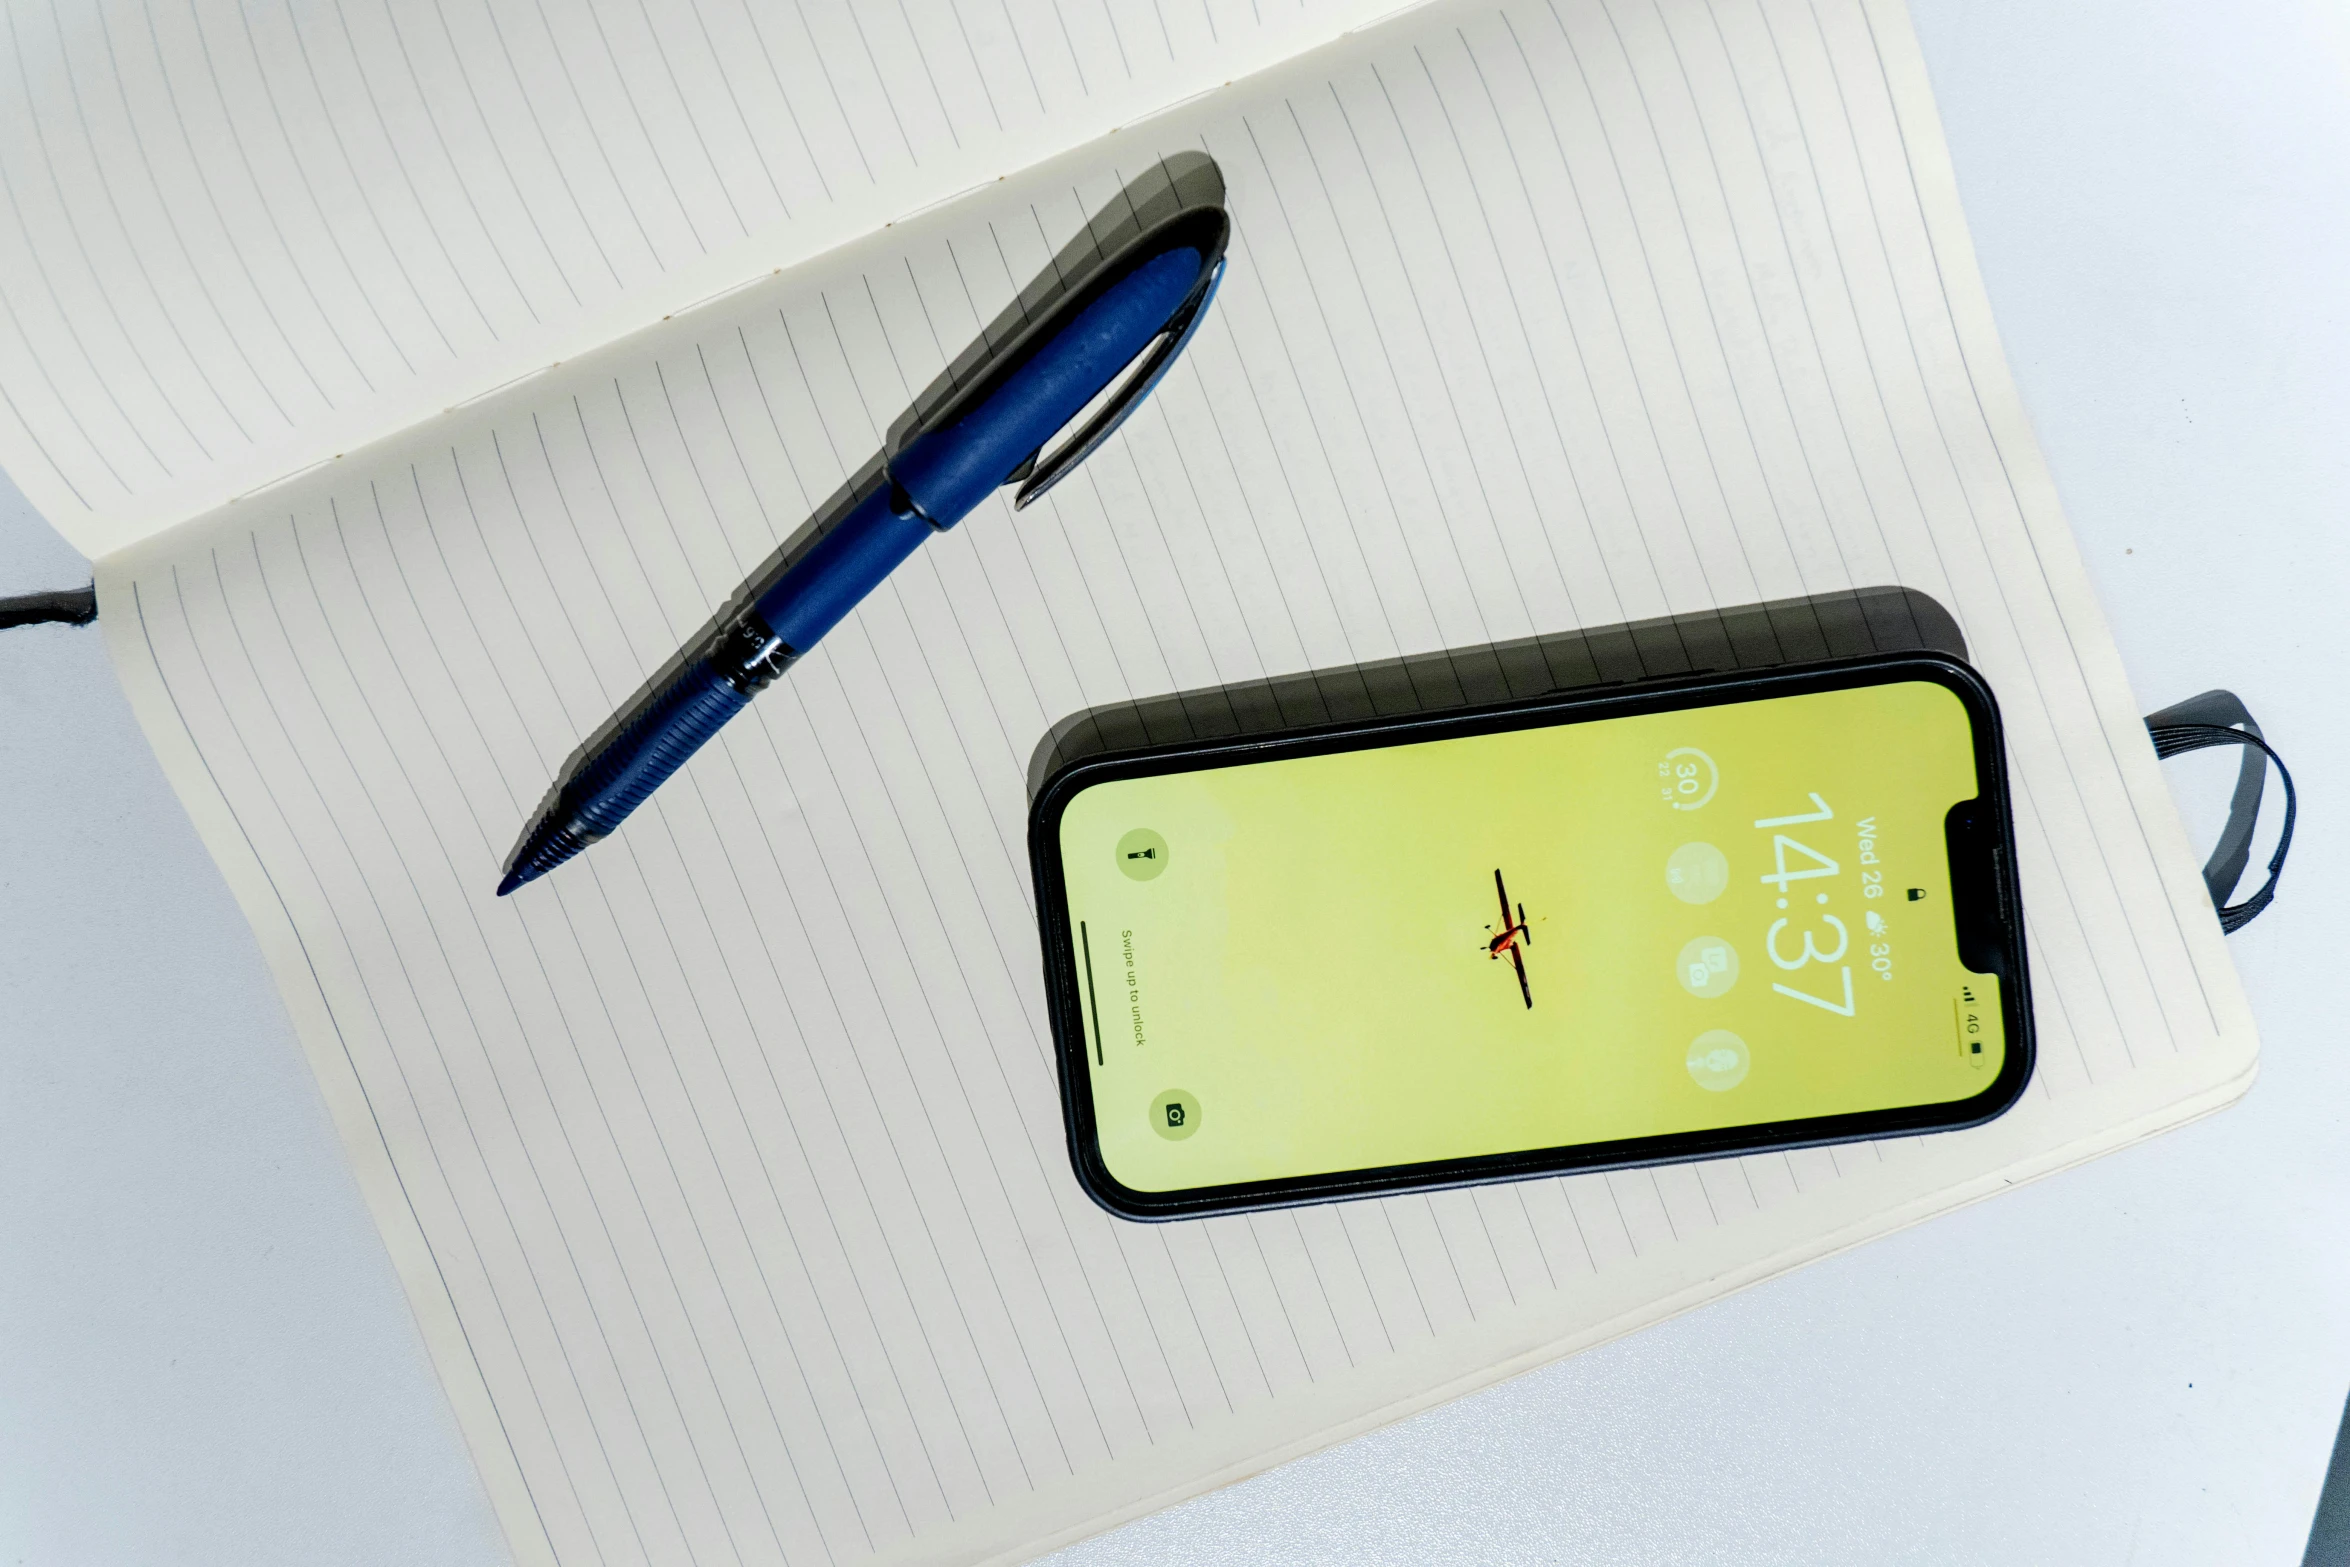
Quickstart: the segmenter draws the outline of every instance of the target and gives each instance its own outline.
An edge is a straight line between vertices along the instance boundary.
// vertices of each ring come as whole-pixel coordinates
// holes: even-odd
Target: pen
[[[1200,205],[1153,224],[1109,256],[985,364],[978,376],[908,431],[830,525],[794,555],[780,557],[741,586],[713,633],[681,660],[677,673],[617,719],[606,741],[582,753],[516,847],[496,891],[500,897],[544,875],[607,835],[755,696],[804,654],[933,533],[952,527],[1002,485],[1017,484],[1015,510],[1036,499],[1091,454],[1154,388],[1203,319],[1223,270],[1230,220],[1220,207]],[[1106,394],[1112,395],[1048,455],[1044,444]]]

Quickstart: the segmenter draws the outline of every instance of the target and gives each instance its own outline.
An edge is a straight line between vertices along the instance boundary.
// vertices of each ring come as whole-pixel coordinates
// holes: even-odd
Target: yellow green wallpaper
[[[1068,803],[1060,837],[1101,1155],[1118,1182],[1148,1193],[1969,1098],[1996,1078],[2003,1053],[1996,977],[1968,972],[1956,958],[1942,821],[1950,806],[1975,794],[1971,733],[1961,702],[1940,685],[1905,683],[1100,784]]]

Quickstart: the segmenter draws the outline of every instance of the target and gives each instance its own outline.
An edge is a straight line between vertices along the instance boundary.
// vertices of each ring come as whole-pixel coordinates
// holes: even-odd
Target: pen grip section
[[[708,658],[693,662],[631,717],[570,786],[572,824],[599,839],[612,831],[748,703],[750,697]]]

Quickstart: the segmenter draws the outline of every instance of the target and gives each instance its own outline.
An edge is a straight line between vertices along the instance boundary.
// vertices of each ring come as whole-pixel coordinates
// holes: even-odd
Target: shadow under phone
[[[1027,781],[1032,801],[1052,775],[1077,761],[1174,743],[1273,735],[1407,714],[1426,715],[1588,689],[1726,671],[1761,671],[1884,653],[1933,651],[1964,659],[1967,646],[1955,620],[1937,600],[1912,588],[1883,586],[1792,598],[1296,673],[1097,706],[1055,723],[1032,754]]]

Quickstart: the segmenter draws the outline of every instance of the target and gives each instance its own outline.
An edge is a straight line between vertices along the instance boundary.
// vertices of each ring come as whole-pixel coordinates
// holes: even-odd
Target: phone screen
[[[1965,704],[1944,684],[1903,681],[1105,780],[1071,795],[1057,825],[1069,931],[1098,1154],[1111,1178],[1137,1193],[1163,1193],[1960,1101],[1984,1093],[2006,1058],[1999,979],[1960,960],[1945,816],[1978,793],[1976,735]]]

